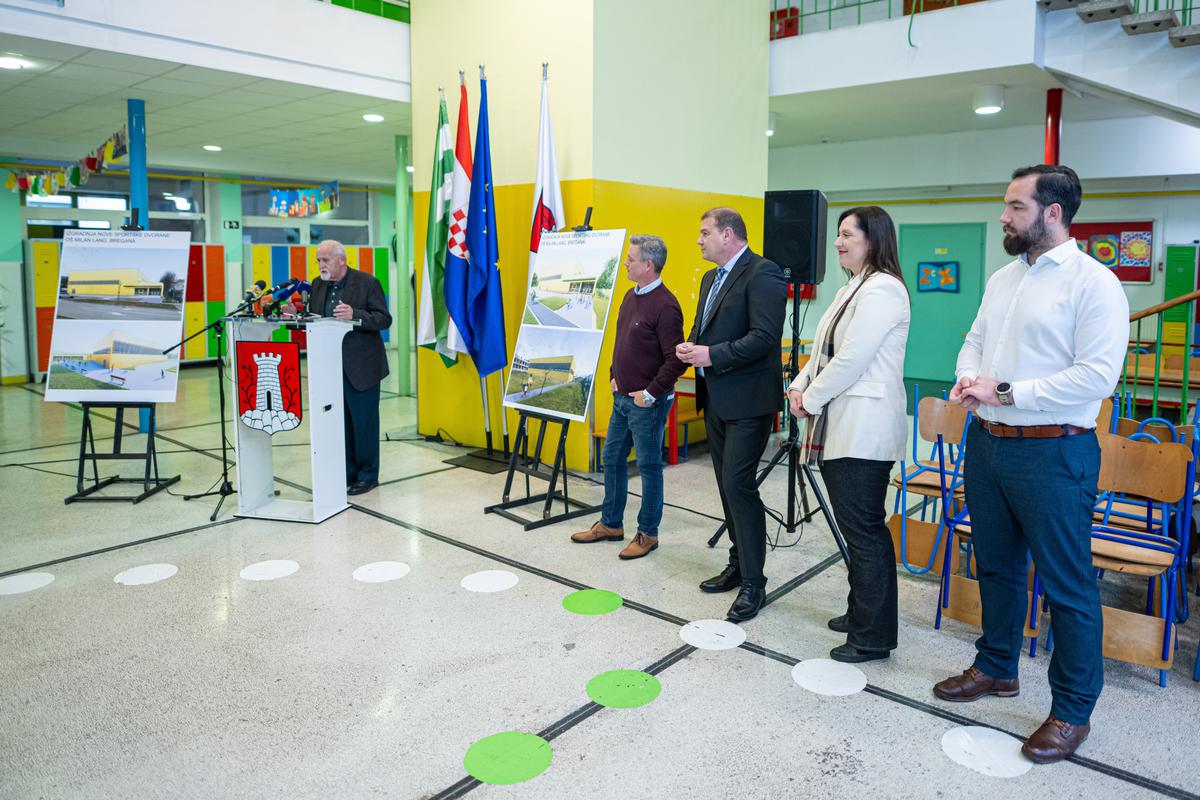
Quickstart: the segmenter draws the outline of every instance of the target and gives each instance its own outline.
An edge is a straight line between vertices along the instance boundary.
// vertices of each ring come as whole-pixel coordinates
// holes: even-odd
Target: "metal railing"
[[[1161,418],[1160,410],[1178,405],[1180,424],[1189,424],[1189,396],[1193,388],[1200,388],[1200,383],[1192,381],[1193,338],[1196,316],[1196,304],[1200,294],[1197,290],[1131,314],[1130,321],[1134,326],[1134,337],[1130,344],[1120,385],[1124,416],[1136,419],[1138,406],[1149,406],[1151,418]],[[1143,334],[1145,322],[1152,318],[1155,329],[1154,340],[1146,340]]]
[[[1200,12],[1200,0],[1130,0],[1135,13],[1142,13],[1154,11],[1174,11],[1178,12],[1180,24],[1185,26],[1200,22],[1200,13],[1193,12]]]

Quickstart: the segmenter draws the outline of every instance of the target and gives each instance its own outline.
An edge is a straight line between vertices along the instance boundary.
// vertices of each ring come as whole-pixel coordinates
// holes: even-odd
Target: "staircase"
[[[1165,32],[1172,46],[1181,47],[1200,45],[1200,3],[1195,0],[1036,0],[1038,4],[1050,11],[1072,9],[1084,23],[1092,23],[1118,19],[1125,33],[1129,35],[1139,35]]]

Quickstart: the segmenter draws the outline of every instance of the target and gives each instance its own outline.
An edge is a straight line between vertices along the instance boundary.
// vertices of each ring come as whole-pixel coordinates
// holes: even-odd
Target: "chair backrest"
[[[920,400],[918,411],[919,430],[922,439],[929,442],[935,442],[940,434],[946,443],[956,445],[961,444],[968,412],[961,406],[936,397],[925,397]]]
[[[1096,418],[1096,428],[1098,432],[1111,432],[1112,428],[1113,406],[1112,398],[1106,398],[1102,400],[1101,406]]]
[[[1180,438],[1186,443],[1190,443],[1197,427],[1193,425],[1180,425],[1170,426],[1166,424],[1154,422],[1143,425],[1136,420],[1122,417],[1117,420],[1116,435],[1124,438],[1128,438],[1139,432],[1150,435],[1162,443],[1172,442]],[[1142,426],[1140,432],[1138,426]],[[1104,430],[1098,427],[1098,431]]]
[[[1098,484],[1101,491],[1109,491],[1145,497],[1160,502],[1177,503],[1187,490],[1188,465],[1192,457],[1190,447],[1170,442],[1158,444],[1106,434],[1098,434],[1101,453],[1101,464]]]
[[[1184,365],[1184,354],[1179,354],[1166,355],[1165,368],[1172,370],[1182,370]],[[1200,358],[1192,357],[1189,364],[1189,373],[1196,374],[1197,369],[1200,369]]]

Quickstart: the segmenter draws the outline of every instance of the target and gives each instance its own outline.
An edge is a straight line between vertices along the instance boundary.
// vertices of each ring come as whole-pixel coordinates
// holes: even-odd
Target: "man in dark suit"
[[[740,213],[721,206],[703,214],[699,242],[703,259],[718,265],[703,276],[695,323],[688,340],[677,346],[679,359],[697,367],[697,407],[704,410],[710,452],[732,543],[728,565],[720,574],[699,584],[704,592],[725,592],[740,586],[740,591],[727,616],[736,623],[754,618],[765,601],[766,524],[764,507],[755,483],[757,467],[768,440],[774,415],[780,410],[782,395],[780,351],[786,301],[786,285],[781,268],[748,249],[746,227]]]
[[[320,277],[314,280],[308,306],[309,313],[361,323],[343,338],[343,381],[346,457],[347,495],[358,495],[378,486],[379,464],[379,415],[380,383],[389,371],[380,331],[388,328],[392,321],[380,282],[373,276],[347,267],[345,247],[337,241],[325,240],[318,246],[317,255]]]

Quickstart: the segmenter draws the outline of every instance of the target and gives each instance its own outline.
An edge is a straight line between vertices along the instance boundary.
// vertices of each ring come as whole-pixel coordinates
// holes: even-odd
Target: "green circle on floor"
[[[467,751],[463,763],[468,774],[484,783],[505,785],[526,781],[538,776],[551,764],[552,750],[549,742],[537,735],[522,732],[510,731],[495,734],[476,741]]]
[[[584,615],[596,615],[608,613],[614,611],[622,606],[624,600],[618,595],[610,591],[594,589],[587,589],[574,592],[564,597],[562,604],[565,609],[573,613]]]
[[[661,691],[661,684],[655,676],[636,670],[613,670],[597,675],[587,683],[587,695],[596,703],[602,706],[613,708],[635,708],[648,704],[658,697]]]

